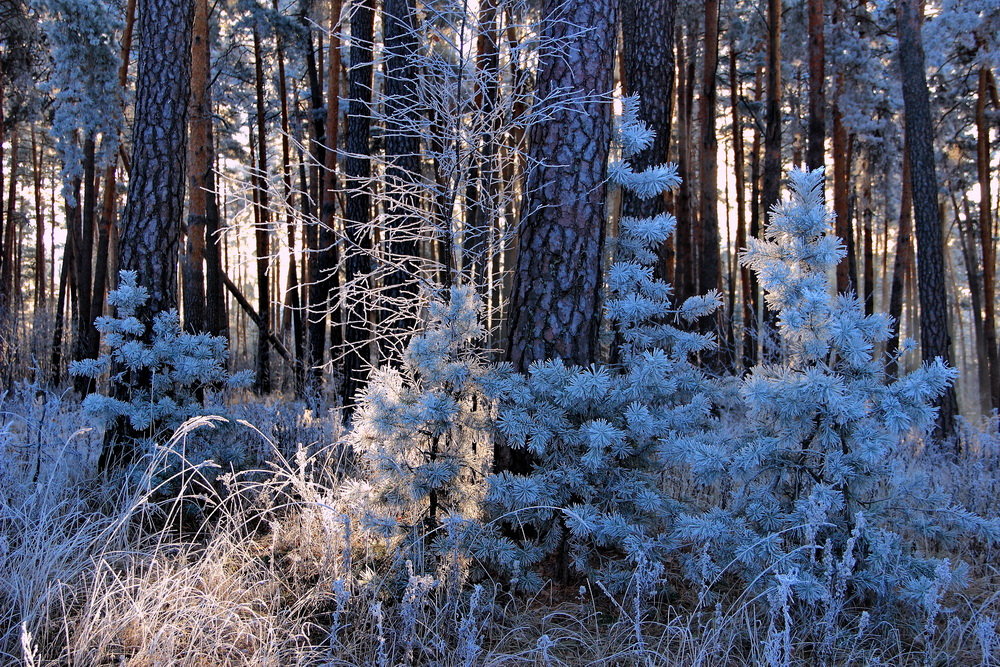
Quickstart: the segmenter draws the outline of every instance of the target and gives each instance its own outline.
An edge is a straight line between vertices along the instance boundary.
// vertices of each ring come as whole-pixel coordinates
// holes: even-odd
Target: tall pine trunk
[[[917,260],[917,281],[920,309],[920,341],[922,358],[928,361],[940,356],[946,362],[950,360],[950,338],[948,324],[947,296],[941,220],[938,202],[938,190],[933,141],[934,135],[924,61],[924,50],[921,36],[922,8],[919,0],[898,0],[896,7],[905,122],[913,197]],[[957,410],[955,391],[952,387],[942,399],[938,422],[939,434],[950,437],[954,430],[954,420]]]

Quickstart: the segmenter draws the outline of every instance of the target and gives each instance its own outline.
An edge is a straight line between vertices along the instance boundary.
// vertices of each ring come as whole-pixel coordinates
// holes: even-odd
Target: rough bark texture
[[[640,94],[639,116],[657,133],[653,145],[630,159],[631,164],[638,170],[668,161],[674,98],[675,66],[674,51],[674,34],[678,0],[621,0],[621,21],[625,37],[622,44],[622,63],[624,74],[624,86],[627,94]],[[664,197],[641,199],[626,191],[623,195],[622,215],[648,218],[667,211]],[[659,275],[671,281],[674,277]],[[663,274],[661,261],[657,266]]]
[[[137,84],[133,133],[133,149],[128,194],[119,242],[121,267],[138,273],[150,296],[144,311],[147,315],[177,308],[177,268],[180,230],[183,218],[187,149],[187,117],[190,89],[190,47],[193,18],[193,0],[141,0],[139,7]],[[135,434],[127,423],[120,422],[109,430],[99,464],[101,470],[131,463],[137,454],[134,443]],[[126,388],[117,384],[112,391],[119,398],[125,398]]]
[[[922,15],[919,0],[899,0],[896,7],[905,122],[913,197],[917,260],[918,293],[920,308],[920,339],[922,359],[929,360],[939,357],[950,360],[950,337],[948,327],[947,297],[941,223],[938,202],[938,189],[933,142],[933,132],[921,34]],[[950,390],[942,400],[938,426],[944,435],[952,434],[957,407],[954,390]]]
[[[141,0],[139,10],[138,72],[130,179],[120,238],[121,268],[140,272],[140,281],[150,292],[148,312],[160,312],[177,306],[177,265],[180,227],[183,217],[187,135],[187,115],[190,87],[190,47],[193,13],[193,0]]]
[[[385,213],[390,223],[406,229],[414,229],[419,224],[415,217],[420,205],[412,184],[420,178],[420,140],[414,128],[419,126],[420,115],[416,103],[418,74],[414,65],[418,48],[413,0],[383,0],[383,29],[385,44],[384,69],[384,84],[386,115],[384,143],[387,164],[385,174],[387,193]],[[414,278],[416,268],[412,260],[417,258],[417,240],[407,232],[407,238],[393,238],[388,251],[397,265],[385,278],[385,295],[390,300],[406,296],[416,296],[417,287]],[[412,330],[415,323],[407,320],[397,322],[396,328],[404,332]]]
[[[558,357],[572,363],[585,364],[594,360],[598,321],[598,293],[604,233],[605,177],[611,126],[611,107],[605,102],[586,101],[579,109],[555,111],[548,119],[531,127],[529,158],[545,165],[531,169],[527,181],[527,198],[512,292],[509,356],[517,369],[525,370],[533,361]],[[608,93],[612,87],[617,0],[575,0],[564,4],[558,0],[546,0],[542,15],[551,15],[556,9],[562,21],[546,23],[546,37],[569,40],[563,57],[547,57],[539,64],[538,87],[542,99],[556,89],[578,90],[587,95]],[[573,25],[592,30],[582,33]]]
[[[348,244],[354,247],[346,263],[346,277],[348,284],[361,280],[369,273],[371,240],[370,234],[366,229],[371,217],[371,199],[367,182],[371,174],[370,145],[373,72],[372,58],[374,11],[374,0],[358,0],[351,21],[351,65],[349,73],[349,101],[347,125],[345,170],[348,194],[345,209],[345,228]],[[369,340],[368,313],[358,309],[356,305],[346,307],[345,357],[344,362],[342,396],[345,404],[352,402],[365,377],[369,354]]]

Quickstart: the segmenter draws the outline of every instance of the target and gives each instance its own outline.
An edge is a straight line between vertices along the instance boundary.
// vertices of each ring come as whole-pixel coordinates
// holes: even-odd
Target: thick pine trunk
[[[348,191],[345,214],[345,230],[350,253],[346,260],[346,288],[357,291],[367,289],[370,270],[372,242],[369,226],[371,215],[371,198],[368,181],[371,175],[370,147],[372,89],[373,81],[373,44],[374,0],[358,0],[351,21],[351,66],[349,72],[349,103],[347,123],[345,171]],[[357,302],[345,304],[346,325],[342,396],[345,405],[352,402],[366,378],[370,356],[369,314],[366,309],[367,297],[362,296]]]
[[[140,272],[142,285],[151,293],[146,312],[160,312],[177,307],[177,265],[179,245],[179,232],[183,219],[187,134],[187,112],[190,88],[190,45],[193,14],[193,0],[140,0],[139,19],[138,71],[130,180],[120,239],[121,268]]]
[[[924,62],[924,51],[921,36],[922,10],[919,0],[898,0],[897,5],[897,22],[906,132],[910,161],[917,257],[917,280],[920,309],[920,338],[922,358],[928,361],[938,357],[950,361],[950,338],[948,326],[947,296],[941,220],[938,204],[938,190],[933,141],[934,134]],[[954,389],[950,389],[942,400],[938,423],[940,435],[952,435],[957,407]]]
[[[678,0],[657,0],[651,3],[640,0],[621,0],[621,21],[625,35],[622,46],[622,62],[624,73],[624,87],[628,94],[640,94],[639,117],[657,133],[653,143],[648,149],[632,157],[630,162],[637,170],[667,162],[669,150],[674,99],[675,64],[674,57],[674,36]],[[630,192],[623,192],[623,215],[638,217],[650,217],[667,211],[665,197],[641,199]],[[658,273],[662,275],[663,263],[659,262]],[[674,276],[659,275],[670,282]]]
[[[611,131],[611,107],[605,102],[588,101],[578,109],[556,110],[545,120],[532,126],[529,137],[529,162],[540,165],[531,169],[527,179],[527,196],[512,294],[509,357],[517,369],[524,370],[534,361],[559,357],[570,363],[586,364],[595,360],[598,325],[598,293],[604,236],[605,174]],[[577,90],[590,95],[611,91],[617,5],[615,0],[577,0],[567,3],[550,0],[544,3],[543,16],[555,11],[561,20],[546,24],[544,39],[568,39],[564,54],[546,56],[539,64],[538,91],[542,99],[556,90]]]
[[[177,265],[179,254],[179,231],[183,223],[187,145],[187,118],[190,89],[190,51],[194,0],[141,0],[139,7],[138,65],[131,166],[128,194],[119,242],[121,268],[138,272],[150,296],[143,313],[147,315],[177,308]],[[137,453],[131,438],[135,436],[125,423],[119,423],[111,431],[99,464],[102,469],[132,463]],[[123,386],[117,385],[114,390],[117,397],[125,398]]]
[[[385,182],[386,203],[384,212],[391,227],[388,252],[395,266],[384,278],[386,305],[390,308],[400,308],[405,312],[411,305],[399,301],[412,301],[416,296],[417,235],[420,222],[418,215],[420,202],[415,186],[420,177],[420,141],[418,131],[420,116],[416,106],[418,73],[414,64],[419,48],[416,31],[414,0],[383,0],[383,31],[385,43],[384,67],[385,123],[384,142],[386,159]],[[475,225],[487,225],[486,209],[478,206],[479,197],[488,196],[488,188],[477,189]],[[413,330],[415,323],[409,318],[395,321],[394,331],[404,335]],[[485,244],[471,249],[479,259],[484,259],[486,248]],[[488,174],[494,165],[484,160],[479,170],[481,175]],[[479,261],[479,270],[474,278],[481,285],[485,263]],[[479,104],[492,104],[492,97],[487,94]]]

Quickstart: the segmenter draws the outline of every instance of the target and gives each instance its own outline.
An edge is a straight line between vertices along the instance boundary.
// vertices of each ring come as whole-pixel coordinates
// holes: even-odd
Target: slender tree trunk
[[[688,35],[686,49],[683,29],[678,27],[677,53],[680,78],[678,89],[678,171],[681,181],[678,191],[675,215],[677,222],[674,238],[675,248],[675,272],[674,285],[676,297],[679,302],[695,294],[697,290],[694,236],[695,217],[692,192],[694,182],[691,149],[691,128],[695,64],[694,60],[693,37]]]
[[[73,356],[74,360],[82,360],[88,358],[91,347],[91,336],[97,337],[92,314],[93,259],[95,228],[97,176],[96,171],[96,149],[94,137],[92,133],[85,138],[83,152],[83,185],[84,189],[80,227],[74,228],[76,253],[77,317]],[[94,385],[93,378],[76,376],[73,383],[76,391],[82,395],[89,393]]]
[[[272,389],[270,355],[271,316],[270,265],[270,213],[267,188],[268,161],[267,156],[267,131],[262,48],[259,30],[255,24],[253,32],[256,100],[257,152],[255,175],[258,218],[255,229],[258,307],[258,339],[255,378],[255,391],[260,394],[268,394]]]
[[[288,96],[285,65],[284,44],[280,32],[276,37],[278,72],[278,81],[282,135],[282,153],[283,207],[286,213],[285,223],[289,258],[285,304],[285,309],[288,323],[292,331],[294,355],[293,368],[295,395],[304,396],[306,379],[304,369],[305,340],[295,246],[295,219],[292,198],[293,187],[292,180],[290,135],[291,131],[288,103]],[[273,0],[272,7],[275,12],[279,11],[278,0]]]
[[[304,242],[307,260],[303,273],[303,282],[309,286],[305,291],[309,321],[308,364],[315,390],[322,380],[322,368],[325,357],[328,314],[337,310],[331,302],[332,283],[335,279],[336,263],[336,248],[332,225],[322,224],[322,218],[319,224],[306,224],[304,230]],[[329,142],[325,136],[323,93],[312,41],[312,29],[306,13],[307,2],[302,0],[300,14],[300,22],[307,37],[303,44],[306,56],[306,67],[309,84],[311,115],[309,144],[313,168],[309,187],[303,191],[302,207],[307,221],[314,218],[311,202],[316,202],[318,215],[323,216],[324,204],[334,205],[334,192],[325,192],[320,183],[322,167],[336,164],[336,156],[329,157],[328,152],[336,152],[336,140]],[[340,333],[340,318],[333,317],[330,323],[331,334]],[[338,28],[339,12],[332,17],[331,32],[335,33]],[[334,104],[327,111],[337,116],[338,105]],[[330,144],[330,151],[325,150]]]
[[[744,141],[743,128],[739,105],[742,96],[739,83],[738,58],[734,44],[730,43],[729,59],[730,93],[733,135],[734,168],[737,226],[734,252],[738,253],[747,247],[746,197]],[[743,333],[742,348],[742,369],[747,370],[754,365],[753,311],[753,303],[751,295],[751,278],[749,268],[740,263],[739,273],[740,297]],[[735,289],[734,285],[729,289]]]
[[[721,278],[720,237],[718,215],[718,167],[717,162],[718,144],[716,132],[719,0],[706,0],[704,4],[705,10],[705,46],[700,114],[701,118],[700,179],[701,192],[699,221],[702,231],[702,243],[700,248],[698,292],[702,293],[721,288]]]
[[[911,170],[917,255],[918,286],[920,307],[920,337],[922,358],[928,361],[940,356],[946,362],[950,360],[950,342],[941,219],[937,199],[938,191],[933,142],[934,135],[924,63],[924,52],[921,37],[922,10],[919,0],[898,0],[896,7],[905,122]],[[938,423],[940,434],[946,437],[953,433],[957,407],[954,389],[950,389],[942,400]]]
[[[768,23],[766,79],[766,98],[762,206],[765,217],[769,214],[773,206],[779,201],[780,196],[781,168],[782,115],[781,46],[782,18],[782,0],[768,0]]]
[[[103,195],[98,227],[98,239],[95,257],[94,279],[91,310],[91,315],[94,319],[103,315],[105,296],[107,291],[109,274],[113,273],[111,265],[112,247],[116,244],[117,216],[117,183],[116,174],[118,158],[110,159],[103,174]],[[128,0],[125,17],[126,21],[122,36],[118,80],[119,88],[124,91],[128,85],[128,72],[136,8],[136,0]],[[100,337],[95,328],[89,341],[88,358],[94,358],[99,354]]]
[[[806,154],[806,164],[808,169],[813,170],[824,166],[825,123],[825,63],[824,0],[808,0],[809,66],[809,97],[808,140]]]
[[[41,185],[42,181],[42,152],[38,147],[35,125],[31,126],[31,140],[33,183],[35,214],[35,270],[34,303],[36,314],[44,310],[47,302],[46,280],[47,274],[46,266],[44,204]]]
[[[990,163],[990,126],[987,114],[990,78],[990,70],[984,65],[979,71],[976,110],[977,146],[977,173],[980,192],[979,219],[980,244],[982,249],[983,271],[983,313],[986,356],[985,362],[989,372],[990,407],[994,409],[1000,409],[1000,360],[998,354],[995,312],[995,275],[996,253],[993,230],[992,201]]]
[[[336,197],[340,107],[341,41],[337,34],[339,29],[342,6],[341,0],[331,0],[330,10],[331,32],[327,62],[327,111],[324,138],[327,148],[324,153],[325,165],[322,181],[323,192],[321,197],[323,222],[319,233],[320,245],[319,266],[321,270],[320,291],[327,298],[339,292],[339,247],[335,232],[336,224],[335,214],[337,201]],[[344,323],[346,310],[332,304],[328,307],[330,311],[330,339],[331,359],[341,351],[344,341]]]
[[[191,94],[189,114],[189,181],[188,192],[189,206],[186,231],[186,249],[182,256],[184,296],[184,317],[186,329],[190,331],[207,331],[208,310],[206,299],[206,273],[204,265],[209,207],[210,188],[214,189],[213,177],[212,114],[210,98],[210,47],[208,0],[195,0],[195,7],[192,39]]]

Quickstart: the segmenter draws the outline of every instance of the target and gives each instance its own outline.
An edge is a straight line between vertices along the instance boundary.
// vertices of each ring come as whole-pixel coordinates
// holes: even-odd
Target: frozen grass
[[[969,585],[958,595],[935,601],[925,617],[889,628],[852,614],[835,627],[822,628],[821,613],[786,612],[777,584],[765,595],[725,589],[669,588],[648,596],[650,572],[637,572],[632,590],[613,600],[597,587],[550,586],[534,597],[511,596],[493,581],[466,582],[461,565],[433,577],[412,575],[401,595],[390,595],[386,547],[364,542],[352,525],[343,490],[355,471],[329,415],[280,404],[245,406],[240,414],[248,423],[223,425],[206,418],[189,424],[139,472],[97,483],[93,470],[97,437],[78,430],[84,422],[74,405],[52,396],[23,392],[27,398],[9,398],[3,403],[0,503],[0,664],[255,665],[512,665],[999,664],[1000,573],[995,552],[973,541],[960,541],[948,551],[931,543],[923,546],[969,564]],[[941,487],[959,496],[971,510],[995,515],[1000,451],[997,438],[975,429],[965,458],[954,462],[915,449],[898,463],[901,470],[931,472]],[[171,452],[197,449],[190,443],[213,432],[271,459],[258,470],[237,473],[181,461]]]

